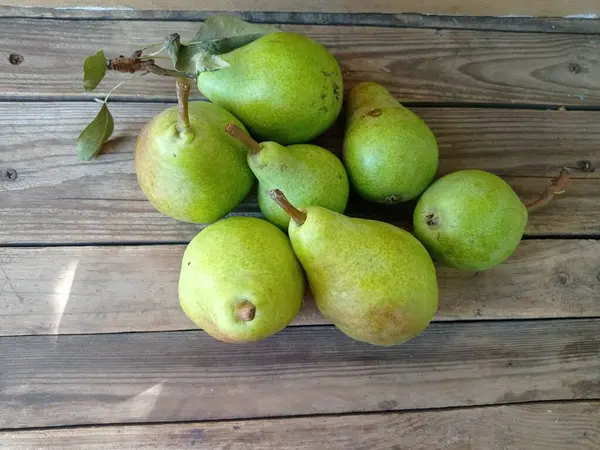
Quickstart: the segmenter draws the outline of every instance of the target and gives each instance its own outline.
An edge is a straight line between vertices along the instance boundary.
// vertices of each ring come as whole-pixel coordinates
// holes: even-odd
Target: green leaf
[[[83,65],[84,77],[84,87],[86,91],[90,91],[94,90],[104,77],[106,73],[106,60],[103,51],[101,50],[94,55],[88,56],[85,60]]]
[[[225,60],[218,56],[243,46],[265,35],[279,31],[275,26],[252,24],[232,16],[216,15],[208,18],[201,25],[193,42],[187,45],[181,44],[179,34],[168,35],[165,39],[165,45],[167,52],[172,60],[176,70],[190,72],[196,74],[206,71],[218,70],[230,66]]]
[[[103,103],[102,107],[94,119],[81,133],[77,140],[77,154],[81,160],[89,161],[95,157],[101,149],[103,145],[110,137],[114,130],[114,123],[113,118],[106,104],[107,103]]]
[[[207,18],[201,25],[195,37],[195,41],[213,41],[209,44],[211,48],[204,48],[214,54],[223,54],[245,45],[265,35],[280,31],[278,28],[270,25],[262,25],[250,23],[236,17],[227,15],[215,15]]]
[[[198,73],[206,71],[213,71],[228,67],[230,66],[228,62],[221,58],[221,57],[202,50],[199,50],[191,59],[194,69],[194,73],[198,74]]]

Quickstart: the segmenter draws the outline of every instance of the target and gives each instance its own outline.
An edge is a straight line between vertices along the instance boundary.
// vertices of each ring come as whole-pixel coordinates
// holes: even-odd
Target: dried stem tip
[[[251,302],[247,300],[243,300],[236,304],[234,310],[234,314],[237,320],[247,322],[252,321],[254,318],[256,313],[256,309],[255,305]]]
[[[191,133],[191,128],[189,118],[188,106],[191,87],[189,80],[185,78],[178,78],[176,84],[177,95],[179,114],[177,129],[180,133]]]
[[[282,192],[279,189],[269,190],[269,197],[278,204],[291,218],[299,226],[304,224],[307,218],[307,214],[303,211],[301,211],[296,208],[290,203]]]
[[[226,125],[225,129],[230,135],[238,140],[244,144],[250,151],[253,154],[260,152],[262,148],[260,144],[253,139],[250,135],[245,132],[240,128],[234,124],[230,123]]]
[[[552,200],[553,196],[559,194],[563,193],[569,179],[569,169],[565,167],[561,171],[558,177],[552,180],[551,184],[541,193],[537,199],[525,205],[528,211],[531,212],[536,210],[546,205]]]

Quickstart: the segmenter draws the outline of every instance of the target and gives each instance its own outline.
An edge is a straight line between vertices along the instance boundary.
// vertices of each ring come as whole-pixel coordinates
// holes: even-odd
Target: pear
[[[183,256],[179,284],[179,296],[182,309],[193,322],[213,337],[225,342],[245,342],[263,339],[283,329],[294,319],[302,303],[304,288],[304,280],[301,268],[284,233],[272,224],[257,218],[239,216],[224,219],[205,228],[188,245]]]
[[[344,333],[354,339],[376,345],[388,345],[399,344],[416,336],[426,328],[436,312],[438,300],[438,291],[435,267],[428,253],[418,240],[409,233],[390,224],[365,219],[351,218],[318,206],[309,206],[302,210],[295,208],[279,190],[273,190],[270,195],[290,216],[289,235],[294,251],[305,271],[317,305],[322,314]]]
[[[525,206],[510,186],[498,176],[482,170],[461,170],[447,175],[438,180],[425,191],[419,200],[414,211],[413,220],[415,234],[425,246],[437,262],[454,268],[472,271],[481,271],[489,269],[501,263],[512,254],[519,244],[528,220],[528,212],[544,205],[557,193],[563,189],[568,179],[568,171],[564,171],[537,200]]]
[[[254,177],[246,161],[246,149],[241,143],[222,131],[226,124],[233,123],[243,129],[243,124],[225,109],[207,102],[188,102],[190,87],[189,81],[182,78],[177,81],[179,107],[172,107],[160,113],[145,125],[137,141],[135,156],[136,173],[141,188],[153,206],[162,213],[180,221],[196,223],[212,222],[224,216],[239,204],[250,191],[254,182]]]
[[[342,213],[346,209],[349,193],[349,184],[347,175],[342,163],[334,154],[319,146],[308,144],[296,144],[285,147],[275,142],[264,142],[259,144],[240,128],[230,123],[226,128],[227,132],[245,144],[249,149],[247,158],[249,166],[258,180],[258,201],[261,212],[272,223],[287,231],[290,218],[269,196],[269,190],[279,187],[287,192],[289,200],[298,207],[303,208],[310,205],[322,206],[334,211]]]
[[[343,147],[343,160],[352,184],[359,195],[365,199],[373,202],[390,204],[407,201],[415,198],[423,192],[434,178],[438,164],[438,150],[435,136],[423,120],[401,104],[382,86],[376,83],[366,82],[357,85],[348,93],[347,106],[347,122]]]
[[[263,140],[270,140],[285,145],[308,141],[321,134],[333,124],[340,112],[343,100],[343,85],[340,67],[335,58],[320,44],[303,35],[289,32],[276,32],[265,36],[225,54],[219,56],[231,66],[218,70],[198,73],[198,88],[208,99],[230,111],[244,123],[253,135]]]

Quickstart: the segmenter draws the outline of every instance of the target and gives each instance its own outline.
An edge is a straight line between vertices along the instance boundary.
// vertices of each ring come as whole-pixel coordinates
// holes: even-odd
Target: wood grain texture
[[[196,328],[183,313],[178,303],[177,288],[181,260],[185,246],[31,248],[0,248],[0,335],[63,334],[182,330]],[[467,273],[446,268],[438,268],[440,296],[437,321],[574,317],[600,317],[600,241],[553,240],[549,241],[524,241],[514,255],[503,264],[487,272]],[[304,306],[292,325],[312,325],[329,323],[318,311],[308,294]]]
[[[179,223],[161,215],[146,200],[137,183],[133,161],[136,137],[145,122],[169,105],[149,103],[115,103],[111,107],[116,123],[114,139],[99,158],[91,162],[77,161],[74,146],[77,136],[97,112],[98,104],[74,102],[36,103],[0,103],[0,170],[13,169],[18,173],[15,181],[0,180],[0,243],[135,242],[187,242],[200,230],[200,226]],[[585,160],[596,166],[600,166],[600,111],[551,111],[450,108],[415,108],[437,135],[440,148],[440,174],[464,168],[477,168],[492,171],[505,177],[525,201],[532,199],[564,165],[573,168],[567,193],[556,198],[553,204],[531,216],[527,231],[530,235],[563,234],[600,234],[600,171],[586,172],[577,169],[579,162]],[[388,208],[353,200],[348,210],[351,215],[375,218],[406,226],[411,216],[410,205]],[[342,130],[339,126],[318,141],[339,155]],[[256,198],[252,195],[236,210],[236,214],[259,215]]]
[[[394,13],[412,13],[464,15],[499,16],[510,15],[560,17],[564,16],[600,14],[600,7],[595,0],[573,0],[566,2],[559,0],[532,0],[528,2],[519,2],[515,0],[496,2],[492,0],[432,0],[425,2],[414,0],[381,0],[367,3],[363,0],[330,0],[326,2],[318,0],[293,1],[259,0],[205,0],[201,3],[191,0],[179,0],[175,1],[163,0],[102,0],[98,1],[82,0],[0,0],[0,6],[35,7],[69,9],[121,9],[148,10],[217,10],[234,12],[247,10],[254,11],[326,12],[362,13],[367,12]]]
[[[360,81],[370,80],[383,83],[400,101],[494,103],[510,104],[521,103],[583,106],[600,105],[600,36],[499,32],[482,32],[463,30],[404,29],[376,27],[284,25],[283,29],[303,33],[326,45],[337,57],[344,73],[347,88]],[[6,57],[0,58],[0,84],[5,98],[89,98],[97,94],[84,92],[82,88],[82,63],[84,58],[102,48],[108,57],[131,54],[134,50],[150,43],[159,42],[170,33],[179,32],[185,40],[191,38],[198,26],[197,22],[66,21],[56,20],[0,19],[0,50],[7,55],[14,52],[24,56],[23,64],[11,65]],[[115,98],[134,100],[141,98],[156,100],[174,99],[172,80],[165,77],[147,76],[122,86],[115,94]],[[106,92],[126,75],[111,74],[100,86],[98,92]]]
[[[121,426],[34,430],[0,433],[0,440],[5,450],[53,450],[106,449],[109,444],[111,450],[164,450],[169,449],[244,450],[251,447],[266,450],[286,450],[297,449],[300,442],[303,449],[344,449],[369,450],[400,449],[423,450],[439,449],[536,450],[543,448],[547,450],[595,450],[600,439],[600,402],[573,402],[569,403],[545,403],[462,409],[458,410],[375,414],[359,414],[335,417],[330,416],[298,418],[135,426]]]
[[[353,341],[331,327],[292,327],[265,341],[246,345],[223,344],[200,331],[189,332],[10,337],[0,338],[0,427],[11,428],[63,425],[249,418],[258,417],[394,410],[570,399],[585,400],[600,399],[600,319],[564,319],[559,322],[540,320],[433,324],[423,335],[399,347],[377,347]]]

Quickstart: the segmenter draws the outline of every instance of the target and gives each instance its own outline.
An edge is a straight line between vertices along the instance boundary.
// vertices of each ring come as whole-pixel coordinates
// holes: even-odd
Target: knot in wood
[[[11,65],[19,65],[24,62],[24,58],[23,55],[16,53],[11,53],[8,58],[9,61]]]
[[[595,170],[595,166],[591,161],[587,160],[582,160],[577,162],[577,165],[578,169],[584,172],[594,172]]]
[[[569,71],[574,74],[578,74],[581,73],[582,69],[581,65],[576,63],[572,63],[570,64],[569,65]]]
[[[0,172],[0,177],[5,181],[15,181],[17,178],[17,171],[14,169],[5,169]]]

